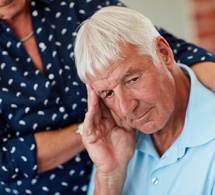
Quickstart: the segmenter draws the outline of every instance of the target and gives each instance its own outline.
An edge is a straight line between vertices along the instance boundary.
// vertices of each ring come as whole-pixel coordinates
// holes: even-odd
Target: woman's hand
[[[212,90],[215,91],[215,63],[213,62],[201,62],[196,64],[191,67],[194,72],[195,73],[197,77],[200,81],[202,83],[207,87]]]

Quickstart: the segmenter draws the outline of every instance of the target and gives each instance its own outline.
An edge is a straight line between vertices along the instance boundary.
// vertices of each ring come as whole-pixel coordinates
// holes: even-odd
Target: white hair
[[[119,43],[128,43],[133,45],[138,48],[141,54],[143,54],[151,58],[155,63],[158,62],[158,57],[156,51],[156,38],[160,35],[150,20],[146,17],[138,12],[128,8],[116,6],[110,6],[101,9],[95,13],[92,17],[86,20],[81,24],[76,38],[75,45],[74,53],[77,71],[80,78],[83,82],[88,83],[88,76],[96,78],[95,71],[103,71],[108,65],[111,61],[120,60],[123,55],[123,51],[120,47]]]

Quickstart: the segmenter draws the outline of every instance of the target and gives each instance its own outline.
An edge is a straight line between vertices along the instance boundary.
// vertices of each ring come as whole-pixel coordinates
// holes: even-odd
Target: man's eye
[[[140,77],[135,77],[127,81],[127,84],[132,84],[137,82],[139,78]]]
[[[105,98],[108,98],[113,96],[114,92],[115,91],[111,90],[107,92],[105,96]]]

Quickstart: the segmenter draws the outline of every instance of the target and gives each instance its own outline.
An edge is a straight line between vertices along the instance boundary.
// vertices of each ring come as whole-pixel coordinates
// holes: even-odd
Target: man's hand
[[[111,194],[118,194],[122,189],[123,183],[126,175],[126,171],[128,163],[130,159],[133,155],[135,148],[136,134],[135,130],[121,127],[117,125],[116,121],[114,119],[112,114],[103,102],[96,94],[94,90],[89,86],[87,86],[88,94],[88,111],[86,114],[84,122],[84,128],[82,136],[82,140],[90,156],[96,167],[96,187],[95,185],[96,192],[104,195],[110,193],[110,190],[113,190]]]

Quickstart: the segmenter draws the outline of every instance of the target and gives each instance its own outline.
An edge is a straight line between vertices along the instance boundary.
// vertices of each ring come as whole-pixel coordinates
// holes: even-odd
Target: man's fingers
[[[86,87],[87,85],[88,103],[88,111],[85,115],[85,117],[83,129],[83,135],[81,135],[89,141],[87,142],[93,142],[97,139],[96,132],[95,132],[98,127],[99,122],[100,118],[99,118],[101,114],[100,113],[99,103],[99,99],[97,95],[90,85],[87,84]]]
[[[86,84],[87,91],[88,101],[88,111],[91,104],[91,97],[90,96],[92,88],[91,87],[89,84]]]

